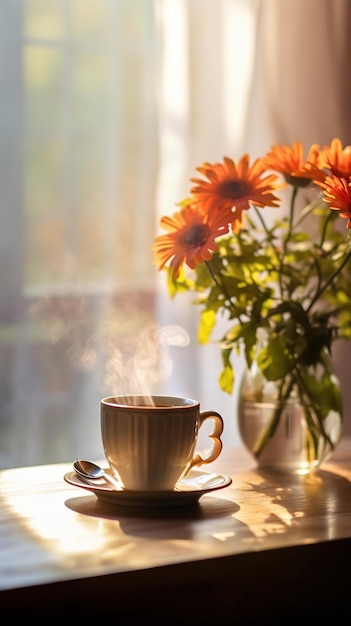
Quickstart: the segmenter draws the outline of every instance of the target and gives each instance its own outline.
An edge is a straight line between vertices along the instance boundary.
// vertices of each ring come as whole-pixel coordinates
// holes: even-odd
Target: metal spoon
[[[76,459],[73,464],[74,469],[77,474],[82,477],[93,481],[102,478],[112,484],[116,489],[121,490],[122,486],[119,481],[106,472],[101,467],[94,463],[90,461]]]

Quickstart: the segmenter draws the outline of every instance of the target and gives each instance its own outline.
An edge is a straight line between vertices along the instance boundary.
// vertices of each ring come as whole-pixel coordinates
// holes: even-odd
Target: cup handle
[[[213,462],[220,455],[223,446],[221,438],[224,426],[223,420],[220,414],[214,411],[200,411],[199,429],[206,420],[212,419],[214,426],[213,431],[209,435],[209,437],[212,441],[213,445],[212,449],[207,456],[203,456],[199,453],[196,453],[190,463],[190,465],[187,471],[188,472],[192,467]]]

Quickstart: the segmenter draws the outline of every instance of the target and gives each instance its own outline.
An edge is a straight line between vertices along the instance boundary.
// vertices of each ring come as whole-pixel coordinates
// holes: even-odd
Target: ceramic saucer
[[[181,480],[173,491],[159,492],[144,492],[121,490],[114,489],[113,486],[100,480],[93,484],[80,477],[73,471],[69,472],[64,475],[64,479],[67,483],[84,489],[94,493],[100,501],[111,504],[138,507],[158,507],[181,506],[195,504],[203,495],[223,488],[228,486],[232,483],[232,479],[228,476],[223,474],[205,472],[200,470],[192,469],[185,478]]]

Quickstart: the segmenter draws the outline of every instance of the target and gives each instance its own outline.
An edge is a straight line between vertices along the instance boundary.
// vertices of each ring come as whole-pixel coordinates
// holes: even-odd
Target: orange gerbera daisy
[[[192,269],[199,263],[210,260],[212,253],[219,249],[214,239],[229,232],[228,214],[222,214],[215,209],[211,209],[206,213],[199,207],[188,204],[181,211],[174,213],[172,217],[164,216],[159,224],[170,233],[158,236],[152,247],[155,262],[158,266],[158,270],[162,269],[170,258],[172,259],[170,264],[175,280],[179,275],[180,269],[184,262]]]
[[[337,137],[331,142],[330,146],[325,146],[320,154],[320,158],[321,166],[328,168],[333,175],[348,179],[347,178],[351,176],[351,146],[349,145],[343,148],[341,141]]]
[[[191,190],[194,203],[201,205],[206,211],[210,207],[215,207],[220,211],[230,211],[233,231],[238,232],[242,223],[242,211],[249,209],[251,204],[261,207],[269,206],[274,207],[279,206],[280,199],[272,193],[277,187],[274,182],[278,179],[275,175],[262,176],[265,169],[261,159],[257,159],[250,167],[248,155],[244,155],[237,164],[230,158],[224,156],[223,163],[210,164],[206,162],[196,169],[205,178],[192,178],[191,181],[196,184]]]
[[[290,146],[274,145],[263,160],[267,168],[280,172],[288,183],[296,187],[305,187],[309,185],[314,178],[319,178],[324,179],[325,175],[319,168],[319,148],[318,144],[314,144],[310,147],[306,161],[304,158],[304,152],[302,142],[296,141]]]
[[[322,188],[325,202],[329,205],[330,209],[340,211],[340,216],[344,218],[348,219],[347,228],[351,228],[351,181],[350,176],[348,179],[342,178],[333,175],[331,176],[326,176],[325,181],[316,183]]]

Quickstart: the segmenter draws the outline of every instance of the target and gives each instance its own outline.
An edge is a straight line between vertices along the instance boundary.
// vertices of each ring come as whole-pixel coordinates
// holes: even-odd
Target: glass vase
[[[259,467],[287,472],[305,474],[319,467],[321,463],[330,457],[341,436],[342,430],[342,401],[340,384],[329,356],[326,352],[318,363],[308,366],[299,366],[299,384],[293,384],[292,378],[282,381],[267,381],[255,361],[243,373],[238,396],[238,428],[243,443],[256,460]],[[282,388],[291,389],[286,398],[282,397]]]

